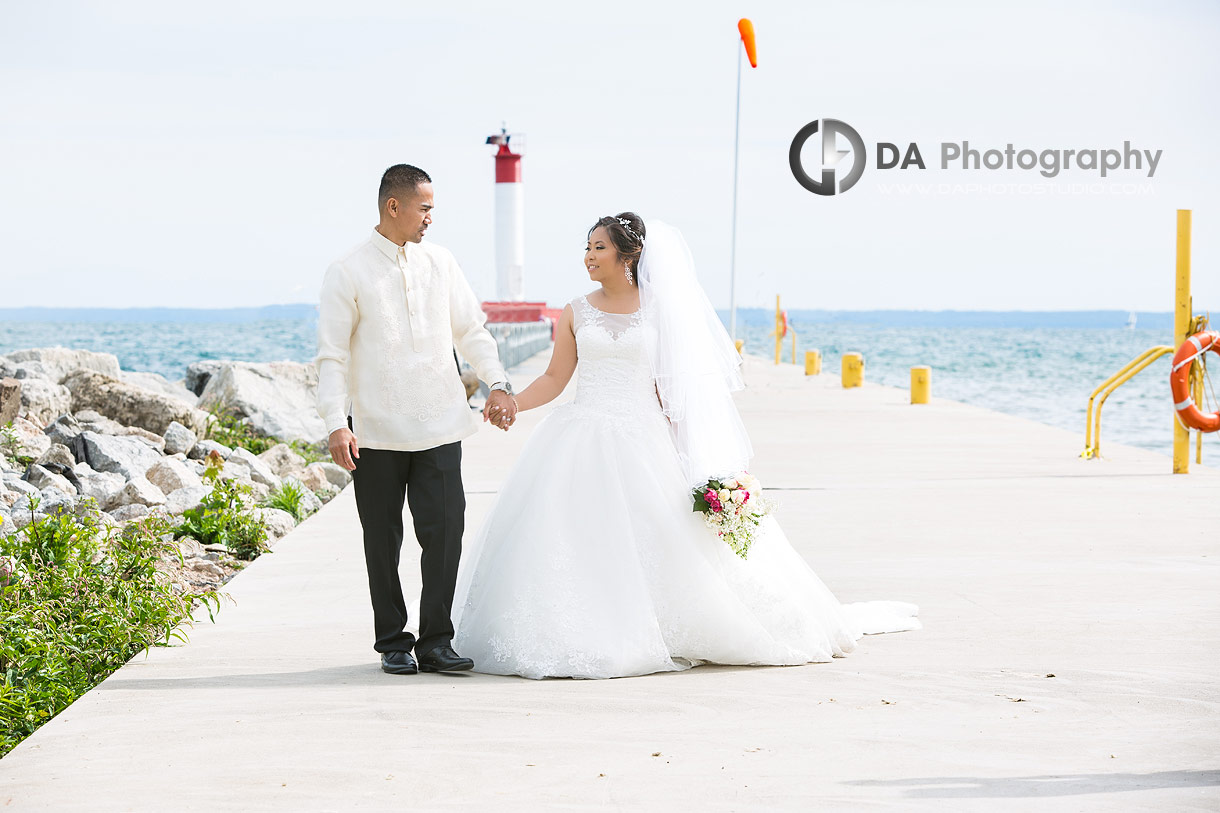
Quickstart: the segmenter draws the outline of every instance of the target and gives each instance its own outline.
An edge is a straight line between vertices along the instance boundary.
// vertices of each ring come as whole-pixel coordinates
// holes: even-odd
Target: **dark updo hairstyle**
[[[643,219],[633,212],[622,212],[615,216],[605,216],[598,219],[589,230],[587,237],[591,237],[592,232],[599,227],[604,227],[608,232],[611,242],[622,261],[631,263],[633,282],[637,277],[639,260],[643,249],[643,241],[646,235]],[[630,231],[623,225],[622,220],[626,220]]]

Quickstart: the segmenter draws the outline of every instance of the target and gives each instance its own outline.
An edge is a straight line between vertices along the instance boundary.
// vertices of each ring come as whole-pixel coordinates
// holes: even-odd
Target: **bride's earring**
[[[625,269],[624,273],[629,283],[634,282],[633,275],[631,271],[631,265],[629,262],[625,264]]]

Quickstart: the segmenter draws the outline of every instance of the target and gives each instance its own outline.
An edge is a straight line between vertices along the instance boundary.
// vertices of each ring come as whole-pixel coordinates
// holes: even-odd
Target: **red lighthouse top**
[[[485,143],[498,145],[499,149],[495,155],[495,161],[496,183],[522,183],[521,155],[512,151],[509,146],[510,136],[503,127],[501,133],[489,136]]]

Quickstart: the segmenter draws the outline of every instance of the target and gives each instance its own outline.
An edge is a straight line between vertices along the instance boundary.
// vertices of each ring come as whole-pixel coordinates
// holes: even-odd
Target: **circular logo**
[[[800,129],[795,136],[789,149],[789,161],[791,170],[798,183],[808,190],[818,195],[827,196],[845,192],[853,186],[862,175],[866,159],[864,142],[856,130],[844,122],[829,118],[810,122]],[[821,136],[822,158],[819,170],[820,179],[816,180],[807,173],[801,162],[801,152],[806,142],[817,133]],[[853,158],[852,168],[839,182],[837,190],[835,185],[836,175],[835,165],[849,152],[836,149],[836,135],[843,135],[850,145]]]

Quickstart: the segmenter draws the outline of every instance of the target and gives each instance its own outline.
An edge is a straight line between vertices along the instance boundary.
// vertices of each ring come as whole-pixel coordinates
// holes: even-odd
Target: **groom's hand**
[[[340,428],[329,434],[328,447],[334,462],[349,471],[355,470],[356,466],[353,458],[359,458],[357,437],[347,428]]]
[[[492,390],[486,402],[483,412],[484,422],[489,421],[494,425],[506,431],[510,428],[515,420],[517,409],[516,401],[503,390]]]

